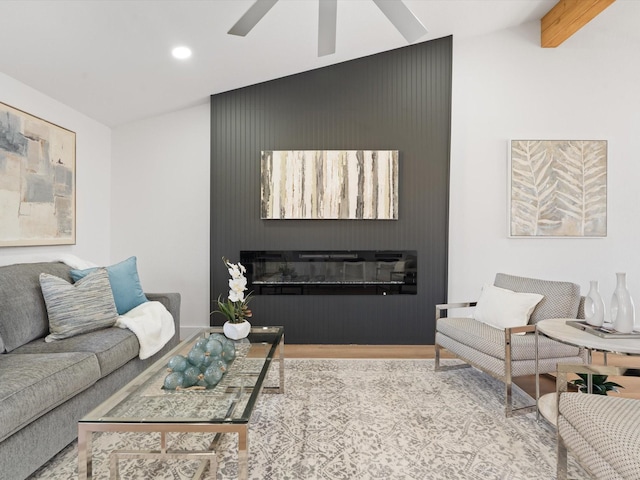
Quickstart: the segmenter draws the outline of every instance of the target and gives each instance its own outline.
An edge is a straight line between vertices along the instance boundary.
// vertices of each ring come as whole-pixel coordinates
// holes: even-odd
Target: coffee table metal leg
[[[117,454],[112,453],[110,456],[110,474],[109,476],[110,480],[119,480],[119,464],[118,460],[119,458]]]
[[[247,426],[243,426],[238,432],[238,480],[248,480],[248,431]]]
[[[285,380],[284,371],[284,350],[285,346],[284,333],[279,347],[279,378],[280,382],[279,387],[279,393],[284,395],[284,388],[285,388],[284,384]]]
[[[284,334],[281,339],[276,348],[277,351],[273,358],[273,362],[278,362],[278,382],[277,386],[262,386],[262,393],[271,393],[284,394],[285,384],[284,359],[285,355],[284,353],[285,345]]]
[[[92,474],[92,452],[91,441],[92,433],[90,430],[86,430],[81,423],[78,428],[78,480],[86,480],[91,478]]]
[[[216,480],[217,476],[217,461],[214,457],[210,460],[209,471],[209,475],[211,480]]]

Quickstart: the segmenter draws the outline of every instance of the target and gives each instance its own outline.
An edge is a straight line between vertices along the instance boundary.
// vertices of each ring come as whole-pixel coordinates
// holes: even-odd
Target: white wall
[[[0,247],[0,264],[20,263],[35,255],[71,254],[96,263],[105,263],[109,261],[111,228],[110,217],[111,205],[110,183],[111,167],[111,132],[109,128],[52,99],[4,74],[0,73],[0,101],[11,106],[76,132],[76,245],[68,246],[22,247]]]
[[[209,103],[118,128],[114,131],[0,72],[0,101],[76,132],[77,244],[72,246],[0,247],[0,265],[28,261],[32,256],[72,254],[100,265],[109,265],[134,255],[138,257],[138,267],[143,287],[148,291],[159,292],[176,291],[182,294],[181,322],[183,336],[191,330],[187,327],[207,326],[209,322],[209,164],[209,118]]]
[[[134,255],[138,257],[138,269],[143,287],[147,292],[180,292],[182,296],[181,319],[181,333],[183,338],[193,329],[209,325],[209,306],[210,144],[210,111],[208,102],[202,105],[115,128],[113,132],[112,189],[112,216],[113,232],[111,240],[112,261],[116,262]]]
[[[640,137],[634,134],[634,126],[640,124],[640,65],[627,60],[636,57],[632,45],[584,45],[584,36],[572,39],[556,50],[539,47],[539,26],[537,22],[517,28],[466,40],[454,40],[454,67],[450,214],[449,295],[450,301],[477,299],[481,285],[492,281],[497,272],[577,282],[586,295],[590,280],[600,280],[600,290],[608,304],[615,285],[615,271],[627,271],[632,295],[640,302],[640,256],[635,254],[636,238],[640,237],[640,223],[636,221],[640,208],[634,194],[640,167],[632,152],[640,152]],[[137,254],[142,284],[147,291],[180,291],[183,297],[182,317],[183,333],[209,324],[209,108],[208,104],[116,128],[113,132],[112,262]],[[508,140],[513,138],[568,139],[605,139],[609,141],[609,174],[608,237],[600,239],[507,239],[507,190]]]
[[[574,281],[586,292],[589,280],[598,280],[607,305],[615,285],[615,271],[627,272],[632,296],[640,303],[640,255],[635,252],[640,232],[640,204],[636,190],[640,174],[640,136],[636,133],[640,120],[640,63],[636,62],[638,47],[617,42],[584,42],[584,37],[575,36],[558,49],[540,49],[538,22],[517,28],[467,40],[454,40],[449,269],[449,301],[477,299],[481,285],[492,281],[496,272]],[[182,334],[209,323],[209,233],[210,123],[209,103],[117,128],[113,130],[0,73],[1,101],[77,132],[77,246],[1,248],[0,261],[5,262],[38,252],[71,253],[99,264],[113,263],[136,254],[143,287],[148,291],[178,291],[183,295]],[[514,139],[605,139],[609,141],[608,190],[608,237],[601,239],[507,239],[507,142]]]
[[[492,282],[496,272],[551,279],[572,281],[581,285],[583,294],[587,293],[590,280],[598,280],[607,308],[615,286],[615,271],[626,272],[632,297],[640,302],[640,255],[637,250],[640,233],[640,203],[637,191],[640,178],[640,136],[637,129],[640,124],[640,64],[637,60],[637,47],[623,42],[594,41],[587,33],[574,36],[558,49],[542,49],[539,45],[539,22],[534,22],[521,27],[471,39],[454,42],[449,264],[449,301],[476,300],[482,284]],[[507,239],[507,189],[508,143],[509,139],[608,139],[608,236],[600,239]]]

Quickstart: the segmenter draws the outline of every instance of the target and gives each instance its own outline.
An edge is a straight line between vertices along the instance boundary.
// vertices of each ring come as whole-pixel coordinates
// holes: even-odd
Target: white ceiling
[[[245,38],[226,34],[254,0],[185,0],[181,1],[123,0],[0,0],[0,71],[111,127],[206,102],[209,95],[404,46],[406,42],[371,0],[338,0],[336,54],[317,58],[318,0],[280,0]],[[558,0],[404,0],[429,31],[420,41],[451,35],[458,38],[480,35],[539,20]],[[640,0],[619,0],[579,33],[591,28],[590,40],[613,35],[639,42]],[[181,63],[170,56],[170,48],[182,44],[190,46],[194,53],[191,59]]]

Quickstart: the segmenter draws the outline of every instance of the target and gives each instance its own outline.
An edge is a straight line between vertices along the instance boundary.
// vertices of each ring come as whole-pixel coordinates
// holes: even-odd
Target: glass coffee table
[[[131,450],[110,452],[110,478],[118,478],[118,460],[128,458],[196,459],[202,462],[193,478],[201,478],[209,465],[209,478],[216,478],[217,464],[215,449],[223,433],[238,433],[238,479],[248,478],[248,425],[259,396],[261,392],[284,393],[284,327],[253,327],[248,338],[235,342],[237,355],[220,382],[215,388],[207,390],[187,390],[171,391],[162,389],[169,359],[176,354],[186,355],[196,341],[213,333],[222,333],[222,327],[207,328],[184,341],[79,421],[78,426],[78,477],[82,480],[92,477],[92,457],[91,442],[92,432],[160,432],[160,450]],[[203,432],[216,434],[208,450],[189,452],[167,450],[166,432]],[[265,386],[265,379],[273,360],[279,363],[277,386]]]

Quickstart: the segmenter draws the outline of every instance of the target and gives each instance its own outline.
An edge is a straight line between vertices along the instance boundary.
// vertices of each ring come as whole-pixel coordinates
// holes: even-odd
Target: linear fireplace
[[[417,252],[412,250],[408,251],[399,251],[344,250],[340,251],[240,251],[241,262],[247,270],[248,289],[259,295],[372,295],[417,294]]]

